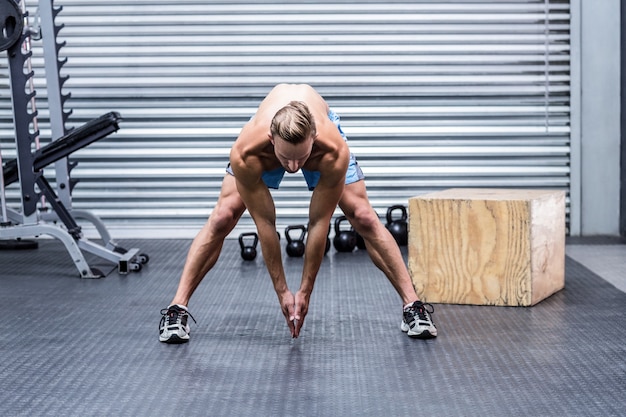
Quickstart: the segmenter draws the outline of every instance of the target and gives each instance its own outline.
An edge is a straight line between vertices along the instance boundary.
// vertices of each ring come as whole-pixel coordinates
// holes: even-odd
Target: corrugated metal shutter
[[[63,0],[53,3],[64,7],[56,22],[65,24],[58,39],[68,42],[59,53],[69,59],[62,72],[71,77],[64,87],[72,94],[66,110],[72,109],[71,125],[78,125],[110,110],[119,111],[125,119],[119,132],[76,153],[72,159],[79,162],[71,175],[81,181],[73,192],[73,207],[91,210],[102,218],[116,236],[193,236],[209,214],[217,198],[231,143],[266,93],[278,82],[308,83],[317,88],[342,118],[342,125],[366,175],[370,198],[382,218],[388,206],[406,203],[411,196],[451,187],[519,187],[569,189],[569,2],[552,0],[454,1],[318,1],[314,2],[264,1]],[[280,230],[287,224],[305,224],[309,194],[300,175],[288,176],[275,194]],[[36,50],[34,59],[42,138],[48,138],[42,52]],[[2,155],[10,154],[10,109],[2,76]],[[246,215],[234,233],[253,228],[251,219]],[[27,1],[32,15],[38,2]]]

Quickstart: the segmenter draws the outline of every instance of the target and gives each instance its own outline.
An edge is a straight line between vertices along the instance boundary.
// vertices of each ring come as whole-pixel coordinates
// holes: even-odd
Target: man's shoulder
[[[257,113],[250,118],[243,126],[237,139],[247,141],[251,139],[258,139],[263,136],[266,136],[269,131],[269,127],[271,122],[265,113],[257,111]]]

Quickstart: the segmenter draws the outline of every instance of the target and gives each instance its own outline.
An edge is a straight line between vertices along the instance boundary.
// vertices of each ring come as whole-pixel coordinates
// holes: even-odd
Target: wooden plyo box
[[[565,193],[561,191],[492,189],[449,189],[442,191],[423,195],[409,199],[408,261],[410,274],[418,295],[425,302],[460,304],[514,306],[532,306],[564,287],[565,241]]]

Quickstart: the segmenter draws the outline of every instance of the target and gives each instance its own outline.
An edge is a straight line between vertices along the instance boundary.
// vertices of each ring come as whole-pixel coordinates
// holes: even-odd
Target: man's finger
[[[296,334],[295,325],[294,320],[288,320],[288,326],[293,339],[294,338],[297,337]]]
[[[303,320],[298,320],[297,318],[294,322],[294,329],[296,336],[294,337],[298,337],[301,329],[302,328]]]

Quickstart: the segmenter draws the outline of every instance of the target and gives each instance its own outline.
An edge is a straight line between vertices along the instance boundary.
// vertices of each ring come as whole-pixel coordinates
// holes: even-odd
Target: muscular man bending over
[[[354,228],[364,239],[368,253],[375,264],[387,277],[401,298],[404,306],[401,329],[411,337],[428,338],[437,336],[437,331],[426,305],[419,301],[400,251],[392,236],[380,221],[368,199],[362,172],[349,149],[346,138],[339,124],[339,118],[329,107],[325,100],[309,85],[280,84],[273,88],[260,105],[256,113],[242,129],[231,150],[229,167],[224,178],[219,199],[208,220],[191,245],[176,293],[169,307],[161,311],[160,342],[179,343],[189,341],[188,304],[192,294],[217,261],[225,238],[233,229],[247,208],[255,223],[264,260],[292,337],[298,337],[307,314],[314,283],[324,256],[329,225],[337,204]],[[308,234],[300,287],[294,294],[288,287],[282,262],[280,242],[276,232],[276,219],[275,206],[269,188],[278,188],[285,172],[294,173],[301,170],[312,193],[309,208]]]

